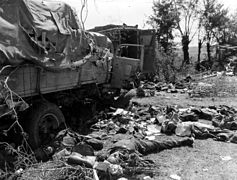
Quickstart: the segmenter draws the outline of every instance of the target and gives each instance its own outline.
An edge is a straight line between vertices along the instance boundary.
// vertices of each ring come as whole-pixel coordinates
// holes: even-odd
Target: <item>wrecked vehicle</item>
[[[120,57],[115,55],[112,43],[105,35],[98,33],[87,32],[83,30],[75,13],[69,5],[61,2],[34,0],[2,0],[0,6],[0,86],[1,105],[0,110],[0,129],[5,130],[12,127],[18,120],[18,114],[23,114],[22,122],[25,129],[29,136],[29,141],[33,148],[40,146],[47,138],[51,137],[53,131],[66,121],[62,112],[63,106],[69,106],[74,101],[92,97],[97,97],[107,89],[118,89],[122,87],[124,82],[142,66],[141,59]]]
[[[93,31],[98,32],[107,36],[112,41],[114,48],[114,50],[118,49],[119,46],[123,46],[122,47],[119,53],[123,57],[140,59],[141,58],[143,64],[142,69],[141,69],[143,73],[154,73],[155,71],[156,64],[155,59],[156,54],[155,52],[157,43],[155,39],[156,33],[157,32],[153,29],[139,29],[137,25],[135,26],[129,26],[125,24],[121,25],[120,25],[108,24],[110,25],[101,26],[97,26],[90,31]],[[139,57],[142,55],[143,57]],[[140,52],[143,51],[143,53]]]

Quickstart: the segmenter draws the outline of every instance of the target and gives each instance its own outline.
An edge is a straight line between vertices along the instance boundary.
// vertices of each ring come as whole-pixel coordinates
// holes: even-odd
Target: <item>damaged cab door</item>
[[[141,71],[143,69],[144,53],[144,47],[143,45],[135,44],[120,44],[116,51],[116,52],[115,56],[113,60],[111,86],[114,88],[123,88],[128,87],[128,86],[132,80],[132,77],[136,75],[136,73]],[[139,52],[139,56],[140,57],[136,58],[133,57],[134,53],[133,52]]]

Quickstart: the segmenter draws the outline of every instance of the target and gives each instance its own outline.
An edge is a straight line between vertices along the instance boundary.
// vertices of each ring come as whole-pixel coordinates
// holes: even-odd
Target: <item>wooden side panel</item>
[[[43,70],[39,71],[36,67],[30,66],[23,66],[17,70],[13,73],[11,75],[8,82],[9,87],[15,92],[21,96],[24,97],[30,96],[38,94],[39,90],[36,88],[40,88],[40,92],[43,94],[64,90],[75,88],[79,86],[80,84],[80,76],[79,76],[81,69],[69,69],[59,72],[51,72]],[[1,76],[0,78],[3,79],[13,70],[6,70]],[[86,79],[85,77],[84,80]]]
[[[51,72],[41,69],[37,69],[36,67],[28,65],[29,66],[23,66],[18,69],[12,73],[9,79],[8,84],[11,89],[18,94],[23,97],[35,95],[39,93],[39,87],[40,89],[40,93],[44,94],[58,91],[76,88],[83,84],[96,83],[105,83],[107,78],[107,67],[102,66],[98,66],[93,62],[88,62],[78,68],[74,69],[69,69],[59,72]],[[4,79],[9,73],[13,71],[13,69],[6,69],[2,75],[1,73],[0,79]]]
[[[20,73],[21,71],[23,72],[23,76],[22,76],[19,74],[17,78],[19,80],[23,79],[22,83],[20,83],[19,82],[18,87],[23,90],[19,92],[20,96],[23,92],[23,96],[25,96],[34,95],[36,92],[37,75],[37,69],[33,67],[24,67],[19,69]],[[17,71],[15,75],[17,76]]]
[[[94,70],[95,66],[92,62],[87,62],[87,63],[80,67],[81,72],[79,74],[80,81],[78,82],[81,84],[84,82],[90,81],[90,82],[92,81],[96,82],[96,78],[95,69]]]
[[[24,67],[20,68],[15,71],[10,76],[8,83],[9,88],[18,94],[23,97],[27,96],[32,95],[36,92],[36,89],[37,69],[32,67]],[[3,78],[7,76],[12,70],[7,70],[1,78]]]
[[[110,68],[110,62],[107,67],[107,65],[105,61],[99,60],[98,61],[90,62],[89,62],[82,66],[81,71],[80,77],[80,82],[81,84],[85,84],[85,82],[94,82],[99,84],[106,83],[109,78],[109,74],[107,69]]]
[[[40,89],[41,93],[45,94],[46,93],[63,90],[70,89],[71,89],[77,86],[78,84],[78,78],[79,78],[78,74],[79,70],[71,70],[69,69],[62,72],[51,72],[45,71],[41,72],[40,79]]]

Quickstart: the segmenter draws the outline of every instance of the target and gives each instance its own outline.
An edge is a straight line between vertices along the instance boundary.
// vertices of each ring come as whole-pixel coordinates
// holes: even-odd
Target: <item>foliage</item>
[[[166,53],[161,49],[158,48],[156,51],[156,72],[160,81],[171,82],[175,82],[176,80],[176,75],[178,71],[178,69],[176,65],[175,61],[177,61],[177,54],[174,52]]]
[[[176,27],[177,29],[177,24],[179,20],[179,18],[176,13],[175,10],[174,2],[171,0],[162,0],[160,1],[154,2],[153,7],[153,11],[154,15],[150,16],[149,19],[148,23],[152,25],[154,27],[153,28],[157,29],[157,39],[164,51],[167,52],[171,50],[172,50],[174,36],[173,35],[173,31]]]
[[[203,27],[205,30],[206,35],[205,37],[208,42],[210,42],[213,38],[216,42],[221,43],[225,43],[226,41],[226,35],[228,31],[228,25],[229,19],[227,15],[228,14],[228,10],[223,7],[224,5],[220,3],[219,4],[217,0],[203,0],[203,8],[200,14],[200,22]]]
[[[157,29],[157,37],[158,41],[161,45],[165,53],[169,53],[168,50],[172,50],[173,41],[174,37],[173,35],[175,30],[179,30],[178,31],[182,40],[181,42],[183,47],[183,51],[184,57],[183,64],[187,63],[188,65],[190,62],[189,55],[188,48],[189,50],[189,45],[193,38],[196,32],[193,33],[193,27],[195,18],[196,19],[198,11],[197,12],[196,8],[198,4],[198,0],[162,0],[158,1],[154,1],[153,8],[154,15],[151,16],[149,22],[153,27]]]
[[[197,31],[195,31],[193,32],[194,25],[196,21],[198,16],[197,16],[199,11],[198,10],[198,4],[199,0],[177,0],[176,2],[175,0],[175,5],[177,13],[179,13],[180,19],[182,19],[183,20],[178,23],[178,29],[182,38],[182,44],[184,57],[182,65],[186,64],[190,64],[189,51],[189,45],[190,43],[193,39]],[[180,24],[183,23],[183,25]]]
[[[191,36],[190,41],[192,40],[196,32],[192,33],[193,31],[194,24],[196,19],[197,19],[198,11],[198,0],[178,0],[173,2],[175,2],[176,13],[180,16],[178,17],[183,20],[181,21],[179,21],[177,26],[179,31],[182,37],[183,36]],[[183,27],[181,24],[183,22]]]
[[[237,18],[236,20],[237,13],[237,9],[233,14],[229,16],[229,22],[228,20],[227,25],[228,29],[226,30],[225,39],[226,43],[233,44],[231,45],[236,45],[237,43]]]

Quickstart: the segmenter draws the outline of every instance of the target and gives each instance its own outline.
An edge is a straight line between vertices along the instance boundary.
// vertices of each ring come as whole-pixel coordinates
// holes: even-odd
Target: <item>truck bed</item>
[[[0,79],[3,80],[8,76],[10,77],[7,83],[10,89],[22,97],[27,97],[36,95],[40,93],[43,94],[65,90],[77,88],[84,84],[95,83],[100,84],[108,82],[108,77],[109,73],[107,72],[107,68],[100,66],[96,66],[92,62],[88,62],[83,65],[74,69],[65,69],[61,71],[55,72],[49,71],[37,66],[31,65],[24,65],[17,68],[6,68],[0,75]]]

